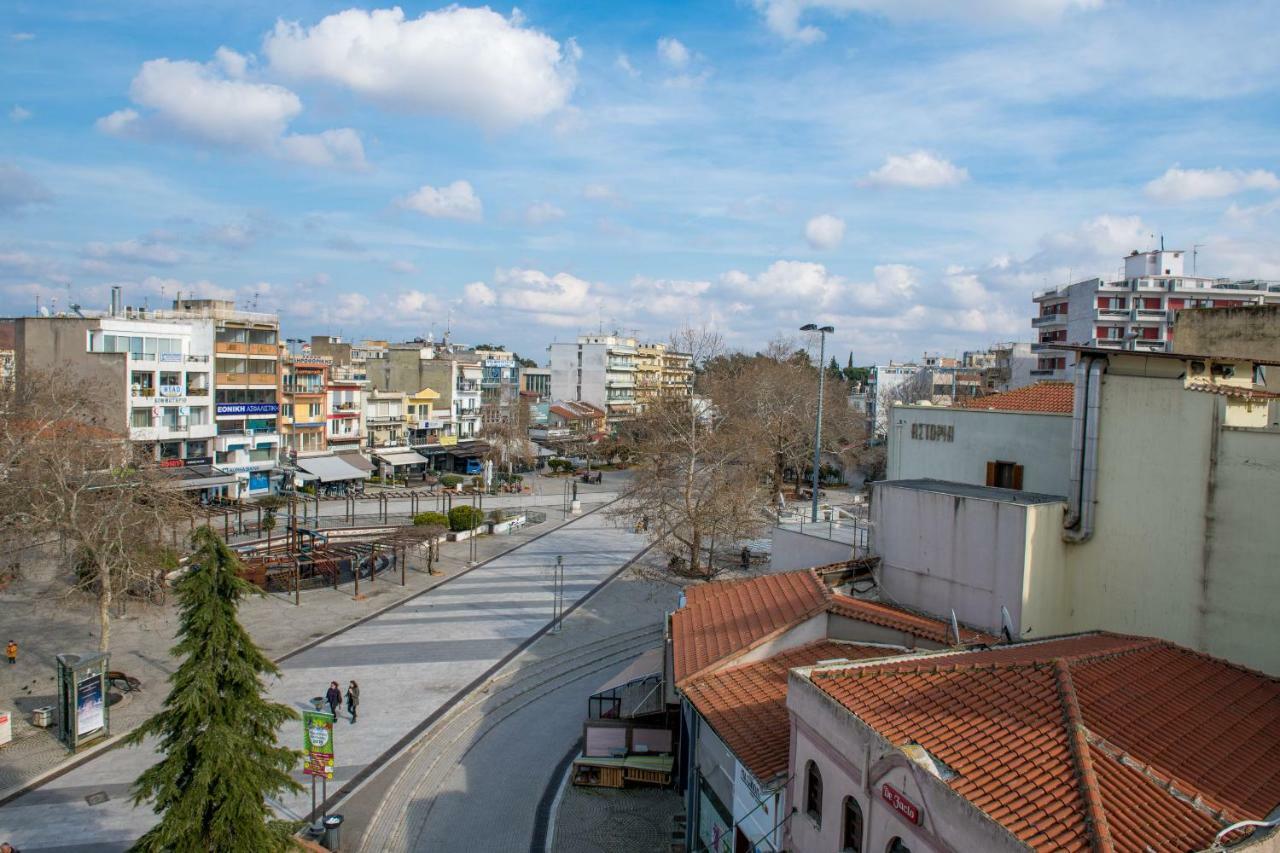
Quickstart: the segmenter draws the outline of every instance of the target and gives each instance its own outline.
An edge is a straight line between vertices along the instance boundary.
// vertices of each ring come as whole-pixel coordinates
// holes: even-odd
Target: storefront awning
[[[357,451],[340,451],[335,454],[340,459],[350,465],[361,470],[372,472],[375,470],[375,466],[361,453]]]
[[[315,475],[322,482],[336,482],[357,479],[366,479],[370,476],[369,472],[357,468],[335,455],[329,456],[302,457],[295,460],[298,468]]]
[[[173,488],[180,490],[193,490],[237,484],[238,477],[232,475],[213,476],[185,479],[173,483]]]
[[[477,457],[484,456],[490,449],[489,445],[485,442],[474,442],[467,445],[461,445],[448,449],[448,455],[460,458]]]
[[[420,464],[427,464],[429,460],[413,450],[402,448],[375,452],[375,457],[392,468]]]

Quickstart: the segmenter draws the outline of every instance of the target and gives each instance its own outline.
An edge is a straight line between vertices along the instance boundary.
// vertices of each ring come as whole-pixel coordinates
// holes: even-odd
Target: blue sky
[[[502,342],[538,357],[544,344],[602,326],[662,339],[683,323],[716,325],[731,345],[750,350],[813,319],[837,326],[833,350],[862,363],[1030,338],[1031,292],[1069,279],[1114,272],[1129,249],[1199,244],[1200,273],[1280,279],[1280,55],[1273,49],[1280,8],[1272,3],[1126,2],[1115,0],[744,0],[740,2],[354,7],[341,3],[159,2],[50,4],[16,0],[0,21],[0,312],[31,312],[38,302],[103,307],[110,285],[123,284],[129,304],[161,305],[179,292],[227,298],[282,313],[286,333],[404,338],[452,329],[460,340]]]

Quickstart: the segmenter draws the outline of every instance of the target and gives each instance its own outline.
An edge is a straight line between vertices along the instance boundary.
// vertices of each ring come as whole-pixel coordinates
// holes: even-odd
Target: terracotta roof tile
[[[942,644],[950,644],[953,639],[950,625],[947,621],[915,613],[906,609],[878,602],[859,599],[836,593],[830,593],[828,612],[898,630]],[[960,626],[962,643],[976,642],[994,643],[997,637]]]
[[[821,640],[780,653],[766,660],[717,671],[695,679],[683,687],[683,692],[718,735],[758,780],[766,781],[786,771],[788,762],[790,726],[786,702],[789,669],[813,665],[820,661],[842,658],[852,660],[879,658],[901,653],[893,648],[827,640]]]
[[[1098,633],[998,648],[812,672],[812,682],[896,744],[918,743],[959,773],[948,784],[1035,849],[1187,850],[1207,848],[1216,832],[1237,820],[1262,818],[1280,803],[1280,680],[1159,640]]]
[[[957,401],[957,407],[983,410],[992,409],[1001,411],[1057,413],[1070,414],[1073,410],[1074,386],[1072,382],[1054,381],[1046,381],[1005,392],[973,398],[965,398]]]

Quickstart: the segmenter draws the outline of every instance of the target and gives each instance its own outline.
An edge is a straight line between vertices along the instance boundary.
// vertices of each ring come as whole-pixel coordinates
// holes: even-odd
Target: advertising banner
[[[95,673],[82,679],[77,683],[76,694],[76,734],[79,739],[104,727],[104,699],[101,673]]]
[[[279,414],[279,405],[275,403],[222,403],[216,405],[216,415]]]
[[[334,716],[326,712],[314,711],[306,711],[302,714],[304,743],[304,774],[332,779],[334,766],[334,743],[333,738]]]

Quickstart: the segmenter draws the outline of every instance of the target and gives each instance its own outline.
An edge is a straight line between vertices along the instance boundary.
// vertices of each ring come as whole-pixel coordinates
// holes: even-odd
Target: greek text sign
[[[221,415],[277,414],[279,410],[279,405],[275,403],[224,403],[216,406],[216,414]]]
[[[920,812],[919,807],[906,798],[902,793],[886,783],[882,788],[883,799],[896,811],[912,823],[918,825],[920,824]]]
[[[334,745],[333,734],[334,716],[326,712],[304,711],[303,716],[304,754],[304,774],[332,779],[334,767]]]
[[[950,425],[923,423],[911,423],[910,435],[912,439],[920,440],[950,442],[954,442],[954,425]]]

